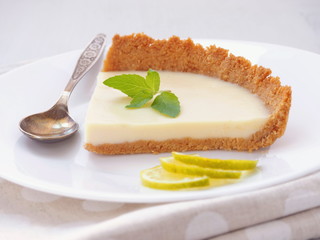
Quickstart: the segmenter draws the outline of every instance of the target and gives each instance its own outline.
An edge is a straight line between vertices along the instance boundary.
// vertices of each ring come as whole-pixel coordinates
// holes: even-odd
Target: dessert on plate
[[[189,39],[183,40],[177,37],[172,37],[167,40],[155,40],[143,34],[135,34],[127,36],[114,35],[113,43],[107,54],[102,72],[99,74],[97,84],[88,108],[85,126],[85,148],[90,151],[102,154],[158,153],[163,152],[219,149],[226,150],[251,151],[272,145],[284,132],[286,127],[291,101],[291,88],[287,86],[282,86],[278,77],[271,76],[271,70],[261,66],[253,65],[246,58],[234,56],[225,49],[213,46],[205,48]],[[173,118],[161,114],[148,106],[136,109],[125,108],[130,102],[130,98],[119,91],[104,85],[103,81],[113,76],[125,73],[136,74],[144,77],[150,68],[159,72],[161,81],[161,89],[170,89],[178,96],[181,106],[181,112],[177,117]]]

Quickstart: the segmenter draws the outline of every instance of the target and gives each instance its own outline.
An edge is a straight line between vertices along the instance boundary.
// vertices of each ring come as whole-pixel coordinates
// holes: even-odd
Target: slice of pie
[[[177,37],[172,37],[167,40],[155,40],[143,34],[134,34],[129,36],[114,36],[113,41],[106,58],[103,70],[99,75],[97,85],[89,105],[85,126],[85,148],[90,151],[102,154],[158,153],[163,152],[219,149],[227,150],[251,151],[272,145],[276,139],[283,135],[286,127],[291,101],[291,88],[287,86],[282,86],[278,77],[271,76],[271,70],[257,65],[253,65],[243,57],[237,57],[231,54],[227,50],[213,46],[205,48],[198,44],[194,44],[192,40],[182,40]],[[177,118],[171,118],[163,115],[147,106],[139,109],[128,109],[124,107],[132,100],[119,91],[106,86],[102,82],[109,77],[125,73],[135,73],[145,77],[147,69],[152,69],[160,72],[161,84],[161,89],[169,89],[177,95],[181,104],[181,113]]]

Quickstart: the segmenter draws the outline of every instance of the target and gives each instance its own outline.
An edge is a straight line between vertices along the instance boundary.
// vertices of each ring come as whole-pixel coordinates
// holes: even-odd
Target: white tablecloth
[[[0,179],[0,239],[10,240],[23,239],[65,239],[69,240],[98,239],[115,239],[124,240],[139,239],[143,240],[154,239],[168,240],[189,239],[253,240],[258,239],[305,239],[320,238],[320,173],[317,173],[288,183],[257,191],[225,197],[201,200],[162,204],[135,204],[112,202],[100,202],[67,198],[40,192],[13,184],[4,180]]]

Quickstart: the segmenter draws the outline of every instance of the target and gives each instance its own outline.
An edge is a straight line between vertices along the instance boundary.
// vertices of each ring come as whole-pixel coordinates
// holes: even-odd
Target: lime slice
[[[156,166],[156,167],[148,169],[141,171],[140,175],[141,181],[144,186],[157,189],[168,190],[175,190],[191,188],[209,186],[210,182],[209,178],[206,176],[195,177],[172,173],[166,171],[160,166]]]
[[[177,161],[172,157],[163,157],[165,158],[160,158],[161,166],[166,170],[169,172],[183,174],[197,176],[207,176],[211,178],[230,178],[235,179],[240,178],[242,173],[239,171],[225,170],[208,168],[200,167],[195,165],[187,164]]]
[[[191,164],[207,168],[223,169],[230,170],[251,170],[255,168],[256,168],[257,164],[258,161],[254,160],[241,160],[227,159],[229,160],[216,159],[201,157],[197,155],[187,155],[175,152],[172,153],[174,159],[186,164]]]

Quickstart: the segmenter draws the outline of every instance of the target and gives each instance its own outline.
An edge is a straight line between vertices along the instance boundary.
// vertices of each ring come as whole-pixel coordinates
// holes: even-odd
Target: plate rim
[[[56,191],[52,191],[42,186],[42,182],[40,179],[41,185],[23,181],[29,178],[27,175],[24,179],[20,177],[17,179],[9,176],[0,171],[0,177],[10,182],[33,189],[44,192],[54,194],[61,196],[69,197],[79,199],[85,199],[103,201],[119,202],[136,203],[157,203],[170,202],[191,200],[202,199],[213,197],[220,197],[220,194],[203,194],[206,196],[197,197],[195,193],[193,197],[188,197],[188,199],[179,196],[172,200],[164,200],[167,198],[165,196],[163,200],[158,200],[153,198],[149,198],[149,194],[146,200],[146,195],[141,195],[135,199],[128,198],[124,201],[114,193],[115,197],[111,197],[97,196],[97,194],[88,194],[91,196],[85,196],[77,194],[70,193],[56,189]],[[318,167],[309,171],[301,172],[291,175],[291,177],[283,177],[279,182],[279,177],[276,178],[276,180],[268,181],[263,184],[260,184],[258,189],[254,184],[245,185],[245,187],[238,188],[239,190],[232,191],[226,195],[222,196],[228,196],[236,194],[243,191],[248,192],[253,191],[280,184],[306,176],[318,171],[320,167],[320,162]],[[299,51],[304,54],[311,54],[316,56],[320,58],[320,54],[305,50],[292,47],[268,43],[246,41],[214,39],[194,39],[194,41],[206,41],[210,42],[212,41],[229,42],[252,45],[250,44],[259,45],[267,45],[275,47],[286,48],[293,51]],[[0,76],[0,81],[10,75],[23,70],[30,67],[30,65],[36,65],[46,60],[49,60],[71,54],[76,54],[81,53],[82,50],[73,50],[67,52],[61,53],[53,56],[42,58],[33,62],[24,65],[9,71],[1,75]],[[55,184],[49,183],[45,183],[51,185],[57,185]],[[157,197],[162,198],[162,195]]]

